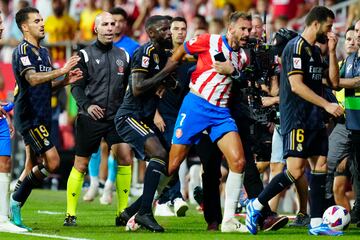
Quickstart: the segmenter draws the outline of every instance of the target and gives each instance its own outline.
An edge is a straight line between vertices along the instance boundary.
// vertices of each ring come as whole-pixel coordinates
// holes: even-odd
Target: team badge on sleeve
[[[189,40],[189,45],[191,46],[193,44],[197,41],[197,37],[193,37],[193,38]]]
[[[149,62],[150,58],[146,56],[143,56],[142,58],[142,62],[141,66],[145,68],[148,68],[149,64]]]
[[[25,57],[21,57],[20,59],[24,67],[25,66],[30,66],[31,64],[31,63],[28,56],[23,56]]]
[[[301,62],[301,58],[293,58],[293,67],[296,69],[301,69],[302,63]]]

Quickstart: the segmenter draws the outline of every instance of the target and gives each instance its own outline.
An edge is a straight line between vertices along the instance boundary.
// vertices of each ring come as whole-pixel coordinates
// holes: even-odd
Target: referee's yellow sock
[[[118,215],[126,208],[128,204],[128,200],[131,184],[131,166],[118,166],[117,174],[116,179],[116,191],[118,200],[117,205],[117,215]]]
[[[76,210],[79,196],[80,196],[85,174],[80,172],[73,167],[70,173],[67,184],[67,214],[71,215],[72,216],[76,216]]]

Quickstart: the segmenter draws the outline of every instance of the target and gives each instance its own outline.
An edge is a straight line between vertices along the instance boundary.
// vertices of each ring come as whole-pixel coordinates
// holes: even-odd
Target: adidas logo
[[[128,191],[129,190],[125,189],[122,191],[126,194]]]
[[[72,196],[75,197],[76,195],[76,193],[72,193]]]

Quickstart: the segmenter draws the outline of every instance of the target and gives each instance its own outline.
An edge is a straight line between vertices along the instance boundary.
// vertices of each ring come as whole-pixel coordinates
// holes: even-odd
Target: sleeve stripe
[[[183,46],[184,44],[184,48],[187,54],[192,55],[189,50],[186,43],[188,43],[186,42],[188,41],[184,42]]]
[[[138,72],[139,71],[144,72],[148,72],[148,70],[147,69],[135,68],[136,69],[132,69],[131,72]]]
[[[300,55],[301,53],[301,49],[304,41],[301,39],[299,39],[298,43],[297,41],[296,54]]]
[[[293,70],[295,71],[288,72],[288,76],[296,74],[301,74],[301,76],[304,72],[300,70]]]
[[[23,73],[31,69],[35,69],[36,68],[32,66],[30,67],[25,68],[21,73],[20,71],[20,75],[21,77]]]
[[[89,58],[87,52],[83,49],[81,49],[80,52],[82,52],[84,57],[85,62],[87,63],[89,60]]]

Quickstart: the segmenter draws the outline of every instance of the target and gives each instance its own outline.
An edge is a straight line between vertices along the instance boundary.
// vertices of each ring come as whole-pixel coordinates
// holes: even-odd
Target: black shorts
[[[78,114],[75,124],[75,143],[76,141],[75,150],[75,155],[83,157],[89,157],[93,153],[97,153],[102,137],[106,141],[110,149],[113,144],[121,143],[125,142],[119,136],[116,131],[114,122],[113,120],[103,121],[97,121],[86,115]]]
[[[145,160],[146,155],[145,152],[145,142],[149,137],[156,136],[155,131],[141,121],[140,121],[128,116],[123,116],[115,119],[115,123],[117,132],[122,139],[131,146],[137,158],[140,159]]]
[[[288,157],[296,157],[305,159],[309,157],[316,156],[327,156],[328,150],[328,136],[325,128],[321,129],[294,129],[284,135],[283,134],[284,157],[285,160]]]
[[[54,146],[52,142],[51,141],[50,131],[49,130],[50,128],[44,124],[40,124],[40,125],[35,126],[28,129],[21,133],[23,137],[25,144],[26,145],[30,145],[31,149],[38,155],[39,155],[43,154]]]
[[[344,160],[340,161],[337,165],[337,167],[334,174],[335,177],[340,176],[344,176],[348,178],[349,179],[351,179],[351,175],[352,177],[350,170],[351,160],[349,159],[346,160],[347,161],[345,167],[346,168],[342,171],[339,170],[338,167],[341,162],[344,161]]]

